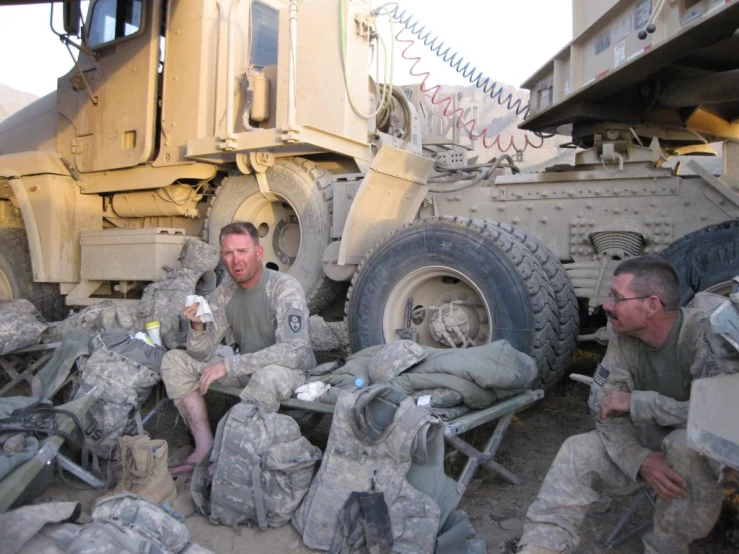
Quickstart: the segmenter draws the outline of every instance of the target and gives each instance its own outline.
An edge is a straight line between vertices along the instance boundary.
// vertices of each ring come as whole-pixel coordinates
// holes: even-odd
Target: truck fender
[[[0,171],[0,178],[6,179],[21,212],[26,232],[29,245],[29,251],[31,258],[32,272],[34,281],[39,281],[44,280],[45,276],[41,239],[36,220],[35,214],[21,177],[11,172]]]
[[[338,265],[358,264],[369,250],[379,241],[393,231],[414,219],[428,191],[426,183],[434,162],[430,159],[387,145],[382,147],[372,162],[351,205],[343,230],[338,257]]]
[[[10,188],[14,200],[20,210],[26,232],[31,262],[33,279],[37,282],[45,282],[54,281],[60,272],[49,256],[53,251],[44,252],[44,244],[49,248],[52,244],[42,239],[42,227],[51,223],[39,218],[37,212],[39,205],[35,206],[28,193],[47,180],[68,179],[78,184],[79,176],[70,171],[71,165],[55,152],[25,152],[0,156],[0,180],[5,180]],[[41,192],[46,188],[41,186]],[[76,217],[71,219],[76,222]]]

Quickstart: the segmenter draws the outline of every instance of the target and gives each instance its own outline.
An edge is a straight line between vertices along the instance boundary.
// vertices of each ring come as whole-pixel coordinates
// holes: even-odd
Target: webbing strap
[[[143,537],[139,539],[128,536],[119,524],[110,520],[105,520],[102,522],[99,521],[88,524],[88,528],[93,527],[101,530],[105,533],[116,543],[130,553],[145,554],[166,554],[165,551],[152,542]]]
[[[252,484],[253,494],[259,527],[263,530],[267,528],[266,509],[264,503],[264,496],[261,484],[261,478],[262,474],[261,469],[261,461],[259,456],[254,456],[252,460]]]
[[[139,408],[135,408],[134,418],[136,423],[138,434],[138,435],[143,436],[145,436],[145,432],[143,423],[140,410]]]

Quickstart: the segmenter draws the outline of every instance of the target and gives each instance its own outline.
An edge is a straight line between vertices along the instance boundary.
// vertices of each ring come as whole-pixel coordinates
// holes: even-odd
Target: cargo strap
[[[262,475],[261,468],[261,460],[259,456],[255,455],[252,460],[252,480],[253,494],[259,527],[263,530],[267,528],[266,510],[264,502],[264,494],[262,488],[261,479]]]

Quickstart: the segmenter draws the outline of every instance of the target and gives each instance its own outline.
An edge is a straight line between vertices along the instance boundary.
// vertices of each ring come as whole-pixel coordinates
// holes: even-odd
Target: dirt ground
[[[592,420],[587,413],[587,387],[567,379],[536,405],[518,414],[507,432],[496,460],[523,479],[523,484],[516,486],[510,485],[486,469],[478,470],[460,505],[469,516],[478,533],[484,538],[489,553],[513,553],[521,533],[524,515],[560,445],[569,436],[592,429]],[[192,508],[187,496],[188,481],[180,477],[177,481],[179,496],[176,506],[185,516],[194,541],[220,554],[235,552],[269,552],[273,554],[288,554],[314,552],[302,545],[299,536],[290,525],[264,532],[243,528],[237,533],[229,528],[212,525],[204,518],[191,514]],[[582,543],[577,552],[599,554],[607,550],[602,544],[634,497],[605,498],[592,509],[582,528]],[[737,543],[729,540],[737,535],[736,515],[728,506],[711,535],[691,547],[691,554],[726,554],[738,552]],[[155,438],[166,438],[170,445],[170,460],[175,461],[184,457],[189,449],[189,435],[183,423],[177,419],[175,410],[170,407],[153,421],[150,430]],[[35,502],[58,500],[79,500],[85,509],[82,517],[89,518],[90,507],[102,492],[86,489],[81,482],[63,482],[57,474],[52,485]],[[580,373],[591,373],[603,352],[579,350],[573,363],[573,369]],[[641,553],[640,539],[634,537],[614,550],[626,554]],[[328,417],[309,438],[318,444],[325,443],[330,421]],[[635,513],[632,522],[643,523],[651,519],[651,511],[643,501]],[[481,448],[488,430],[474,430],[463,438]],[[453,454],[447,457],[447,471],[453,475],[461,469],[464,459]]]

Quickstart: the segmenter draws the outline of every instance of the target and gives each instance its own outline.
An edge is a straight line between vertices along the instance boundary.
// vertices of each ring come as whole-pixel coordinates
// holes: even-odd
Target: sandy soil
[[[524,482],[518,486],[509,485],[485,468],[478,471],[460,505],[469,515],[477,531],[486,541],[488,552],[515,553],[515,544],[521,533],[524,515],[561,443],[571,435],[590,430],[593,425],[586,408],[587,390],[583,385],[567,380],[536,405],[517,415],[507,433],[496,460],[522,478]],[[218,553],[245,552],[269,552],[273,554],[286,554],[314,552],[303,546],[297,533],[289,526],[263,532],[242,527],[238,533],[226,527],[212,525],[204,518],[191,514],[191,504],[187,500],[187,479],[179,478],[176,484],[182,494],[175,505],[187,516],[187,523],[194,541]],[[599,554],[607,550],[601,542],[610,532],[633,497],[606,497],[594,507],[583,526],[583,539],[578,552]],[[189,436],[183,423],[177,420],[175,409],[169,408],[152,422],[150,429],[155,437],[166,438],[170,445],[170,458],[173,462],[183,458],[189,449]],[[737,529],[735,512],[727,507],[719,523],[710,536],[691,547],[691,554],[727,554],[737,552],[737,543],[731,544],[728,539]],[[62,482],[57,475],[52,485],[36,502],[73,499],[82,502],[85,509],[83,517],[89,518],[89,511],[95,499],[101,492],[87,489],[79,482]],[[599,352],[578,351],[573,368],[582,373],[592,372],[600,356]],[[309,438],[318,444],[325,443],[330,421],[328,417]],[[625,554],[642,552],[639,538],[631,538],[616,550]],[[474,431],[464,437],[480,448],[490,429]],[[447,461],[447,471],[452,475],[462,467],[464,460],[452,453]],[[644,501],[632,521],[643,523],[652,517]],[[228,408],[221,399],[218,403],[219,412]]]

